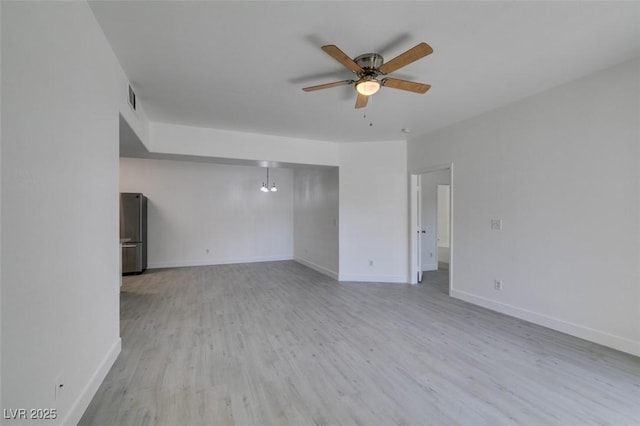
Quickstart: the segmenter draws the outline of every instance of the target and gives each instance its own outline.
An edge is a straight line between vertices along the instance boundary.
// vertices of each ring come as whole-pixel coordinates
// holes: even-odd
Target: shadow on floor
[[[423,278],[422,285],[430,286],[436,289],[440,292],[449,295],[449,269],[438,269],[440,270],[428,271],[423,272]]]

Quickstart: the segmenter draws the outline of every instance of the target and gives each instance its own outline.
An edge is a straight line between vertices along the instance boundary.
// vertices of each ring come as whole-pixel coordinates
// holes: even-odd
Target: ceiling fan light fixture
[[[356,83],[356,91],[360,94],[364,96],[370,96],[376,93],[380,88],[380,82],[373,77],[364,77]]]

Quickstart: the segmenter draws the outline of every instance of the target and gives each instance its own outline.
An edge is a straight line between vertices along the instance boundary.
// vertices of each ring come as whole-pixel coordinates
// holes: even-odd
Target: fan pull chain
[[[365,121],[367,117],[366,112],[366,110],[363,115],[363,119],[365,119]],[[369,127],[373,127],[373,123],[371,122],[369,122]]]
[[[364,108],[363,113],[363,119],[366,120],[367,118],[367,112],[368,106],[371,102],[372,101],[371,98],[370,98],[366,107]],[[369,122],[369,127],[373,127],[373,123],[371,122]]]

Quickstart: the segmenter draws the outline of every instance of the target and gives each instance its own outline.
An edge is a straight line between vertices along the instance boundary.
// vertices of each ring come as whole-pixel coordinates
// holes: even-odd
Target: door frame
[[[454,163],[441,164],[409,171],[408,175],[409,183],[409,230],[409,263],[408,268],[409,284],[418,284],[418,277],[417,270],[420,266],[420,259],[416,258],[419,253],[418,245],[419,239],[416,227],[417,223],[416,216],[419,209],[418,205],[419,197],[416,190],[420,175],[433,172],[448,170],[450,174],[450,197],[449,216],[450,214],[449,229],[450,260],[449,267],[449,294],[451,294],[454,284],[454,261],[455,257],[454,242],[454,231],[455,225],[454,216],[454,196],[455,186]]]

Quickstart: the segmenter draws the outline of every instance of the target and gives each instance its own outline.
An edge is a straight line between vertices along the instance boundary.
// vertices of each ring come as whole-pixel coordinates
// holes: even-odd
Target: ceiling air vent
[[[132,88],[130,84],[128,86],[128,100],[129,104],[134,111],[136,110],[136,97],[135,93]]]

